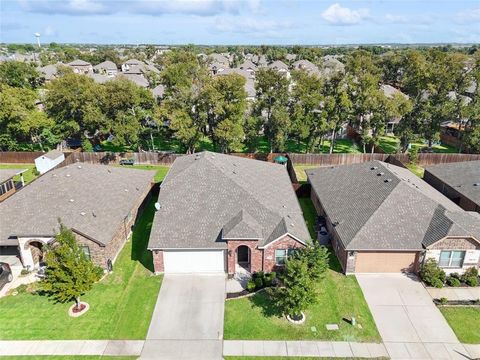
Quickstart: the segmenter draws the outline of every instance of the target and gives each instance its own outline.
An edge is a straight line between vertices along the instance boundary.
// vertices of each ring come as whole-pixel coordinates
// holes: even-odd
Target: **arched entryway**
[[[237,265],[242,268],[247,269],[245,270],[250,271],[251,252],[249,247],[244,245],[242,245],[237,248]]]
[[[30,250],[33,262],[35,267],[42,262],[43,262],[44,258],[44,245],[42,242],[38,241],[31,241],[25,244],[25,250]]]

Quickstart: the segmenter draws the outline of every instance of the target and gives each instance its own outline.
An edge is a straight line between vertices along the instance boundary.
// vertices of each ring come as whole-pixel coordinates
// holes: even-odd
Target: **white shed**
[[[65,157],[63,153],[57,150],[52,150],[45,154],[44,154],[37,158],[35,160],[36,169],[38,170],[40,174],[42,174],[52,169],[57,165],[65,160]]]

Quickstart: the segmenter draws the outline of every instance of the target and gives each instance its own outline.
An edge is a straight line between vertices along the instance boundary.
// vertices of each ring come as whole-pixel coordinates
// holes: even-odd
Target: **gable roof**
[[[88,62],[78,59],[77,59],[65,64],[72,67],[79,66],[90,66],[92,65]]]
[[[118,70],[117,67],[117,65],[111,61],[107,60],[98,64],[93,67],[96,70],[102,70],[100,69],[109,70]]]
[[[260,238],[259,245],[264,246],[281,236],[288,233],[298,239],[305,241],[310,238],[299,204],[292,187],[286,168],[281,165],[239,157],[208,152],[202,152],[177,158],[161,186],[159,201],[162,208],[155,214],[148,249],[177,248],[226,248],[226,243],[222,237],[249,238]]]
[[[13,169],[0,169],[0,184],[1,184],[15,176],[22,173],[26,171],[28,169],[21,169],[15,168]]]
[[[76,164],[54,169],[38,178],[4,201],[0,205],[0,219],[9,219],[0,225],[0,243],[7,242],[9,237],[32,236],[53,236],[58,230],[58,218],[68,227],[93,239],[99,243],[105,245],[109,243],[117,230],[142,195],[151,185],[155,171],[150,171],[91,164],[78,163]]]
[[[273,69],[280,70],[288,71],[288,66],[283,62],[279,60],[275,60],[277,61],[272,62],[268,67]]]
[[[242,70],[246,70],[250,69],[255,70],[257,69],[257,67],[251,60],[247,59],[237,67]]]
[[[347,250],[419,250],[446,236],[480,236],[480,228],[465,226],[476,219],[452,202],[408,170],[397,166],[378,161],[360,164],[307,170],[307,176],[341,240]],[[443,217],[448,218],[455,226],[446,227],[447,230],[439,230],[438,222],[444,221]]]
[[[450,163],[425,167],[427,171],[454,189],[459,193],[463,195],[475,203],[480,206],[480,159],[476,161],[470,161]],[[479,184],[476,186],[473,184]]]

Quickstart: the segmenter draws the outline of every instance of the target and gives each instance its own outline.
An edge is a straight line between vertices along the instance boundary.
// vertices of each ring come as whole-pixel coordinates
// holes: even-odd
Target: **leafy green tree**
[[[287,261],[283,275],[281,277],[281,285],[273,289],[272,294],[273,300],[280,311],[284,314],[294,318],[300,318],[302,311],[315,302],[317,294],[315,289],[315,282],[309,272],[309,267],[307,259],[299,257],[292,257]]]
[[[328,249],[324,246],[320,246],[317,241],[312,240],[310,244],[303,248],[295,252],[293,257],[303,260],[307,263],[308,270],[309,274],[314,281],[318,281],[324,277],[328,268],[329,260],[329,256]]]
[[[29,89],[34,89],[38,87],[41,83],[39,74],[35,68],[33,64],[17,61],[7,61],[0,64],[0,84],[5,84],[14,87]]]
[[[42,134],[47,130],[51,132],[55,124],[53,120],[47,116],[44,112],[38,109],[36,105],[37,95],[35,91],[28,89],[11,87],[7,85],[0,86],[0,131],[2,135],[1,149],[6,150],[16,150],[19,143],[26,142],[39,145],[43,151],[43,145],[50,147],[54,145],[47,140]]]
[[[466,114],[467,122],[465,125],[465,135],[464,140],[467,151],[475,153],[480,153],[480,82],[480,50],[477,50],[473,57],[474,62],[471,71],[471,77],[472,83],[477,84],[472,95],[471,93],[471,100],[466,107]]]
[[[256,74],[256,82],[255,86],[256,92],[256,101],[254,105],[254,115],[264,119],[264,131],[270,144],[270,148],[271,152],[276,151],[283,151],[285,146],[286,139],[290,129],[290,120],[288,110],[288,91],[289,81],[284,74],[272,69],[260,69]]]
[[[60,232],[56,235],[54,244],[46,252],[45,259],[47,266],[44,279],[40,282],[40,288],[57,301],[62,302],[75,301],[78,309],[80,302],[80,297],[91,289],[94,283],[99,280],[102,273],[102,269],[96,266],[87,258],[85,254],[79,246],[72,231],[61,224],[60,228]]]
[[[46,113],[55,120],[57,129],[59,133],[66,137],[77,135],[83,135],[85,131],[92,135],[105,130],[107,123],[103,110],[104,98],[105,94],[103,86],[95,83],[92,79],[86,76],[72,73],[68,73],[63,76],[52,81],[48,85],[44,103]]]
[[[300,70],[292,72],[293,87],[291,97],[291,114],[292,122],[291,131],[298,140],[307,142],[307,152],[314,152],[317,147],[322,145],[323,139],[329,129],[327,121],[327,113],[322,105],[324,100],[323,88],[323,84],[321,79],[315,75],[311,75],[305,71]]]

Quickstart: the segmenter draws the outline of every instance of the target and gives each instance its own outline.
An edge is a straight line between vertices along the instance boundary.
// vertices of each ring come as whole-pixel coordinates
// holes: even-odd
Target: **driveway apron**
[[[219,275],[165,275],[152,318],[146,341],[142,353],[141,359],[222,359],[222,346],[224,311],[225,293],[225,274]]]

